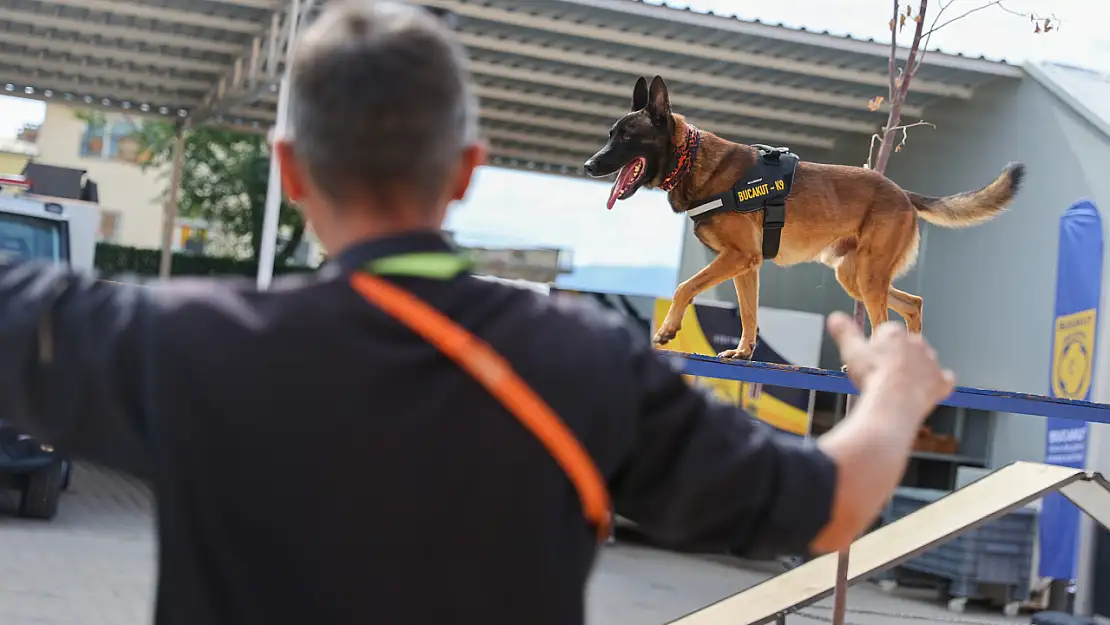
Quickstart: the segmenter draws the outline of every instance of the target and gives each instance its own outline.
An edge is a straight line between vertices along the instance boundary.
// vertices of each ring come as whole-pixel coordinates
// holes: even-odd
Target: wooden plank
[[[858,394],[858,391],[844,373],[816,368],[756,362],[722,360],[714,357],[662,350],[663,354],[673,359],[683,372],[690,375],[793,388],[799,388],[845,394]],[[956,391],[941,404],[992,411],[1071,419],[1088,422],[1110,424],[1110,405],[1084,401],[1070,400],[1032,394],[965,387],[957,387]]]
[[[1110,485],[1104,477],[1098,474],[1094,474],[1087,480],[1074,482],[1060,489],[1060,493],[1070,500],[1085,513],[1106,529],[1110,531]]]
[[[848,579],[852,582],[897,565],[945,541],[949,540],[1052,492],[1088,478],[1082,470],[1036,463],[1018,462],[1009,465],[913,513],[860,538],[851,546]],[[828,554],[672,622],[681,625],[761,625],[788,611],[814,603],[830,595],[834,588],[838,554]]]

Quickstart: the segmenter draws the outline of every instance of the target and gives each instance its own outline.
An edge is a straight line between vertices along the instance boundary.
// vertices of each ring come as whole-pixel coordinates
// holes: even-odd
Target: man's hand
[[[941,368],[935,352],[920,335],[909,334],[901,324],[884,323],[873,330],[871,339],[867,340],[851,318],[841,313],[834,313],[828,319],[828,330],[837,343],[851,379],[860,391],[860,399],[843,423],[818,440],[818,446],[837,464],[838,478],[831,519],[811,545],[813,552],[822,553],[844,549],[873,522],[904,474],[918,428],[935,406],[952,392],[955,383],[952,372]]]
[[[870,340],[866,339],[851,317],[842,313],[833,313],[828,320],[828,329],[838,346],[849,376],[863,394],[881,388],[883,393],[898,397],[906,410],[923,419],[937,403],[947,397],[954,390],[955,380],[953,372],[940,367],[935,349],[929,346],[921,335],[908,333],[902,324],[887,322],[874,329]]]

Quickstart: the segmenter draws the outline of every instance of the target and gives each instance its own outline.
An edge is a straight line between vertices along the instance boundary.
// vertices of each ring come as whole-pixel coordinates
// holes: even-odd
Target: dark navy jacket
[[[584,621],[583,589],[597,553],[594,530],[586,523],[574,488],[541,444],[472,379],[403,326],[367,304],[349,285],[346,276],[371,260],[402,253],[451,249],[437,234],[423,233],[368,242],[348,250],[312,277],[285,278],[259,293],[249,281],[184,280],[150,289],[100,282],[57,267],[26,265],[0,270],[0,388],[5,418],[71,455],[148,477],[156,492],[161,549],[157,625],[578,624]],[[575,298],[551,297],[463,275],[447,279],[391,278],[491,344],[573,429],[608,480],[616,511],[659,540],[683,550],[734,550],[756,556],[801,553],[829,518],[835,479],[835,465],[814,447],[780,444],[737,408],[713,404],[687,384],[640,334],[615,315]]]

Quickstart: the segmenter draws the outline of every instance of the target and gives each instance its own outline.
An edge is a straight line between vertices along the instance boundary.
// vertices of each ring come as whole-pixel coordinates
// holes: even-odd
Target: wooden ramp
[[[852,545],[848,573],[849,584],[901,563],[935,546],[1057,490],[1104,526],[1110,528],[1110,486],[1101,476],[1070,468],[1036,463],[1019,462],[1007,466],[913,513],[860,538]],[[761,625],[791,611],[814,603],[832,594],[836,580],[837,558],[836,553],[826,555],[674,621],[682,625]]]

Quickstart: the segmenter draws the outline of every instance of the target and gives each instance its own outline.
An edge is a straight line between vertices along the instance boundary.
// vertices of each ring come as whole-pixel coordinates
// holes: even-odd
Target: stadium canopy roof
[[[498,165],[572,174],[599,146],[613,120],[627,110],[635,77],[661,74],[669,83],[675,108],[701,126],[730,139],[790,146],[806,156],[831,149],[844,137],[871,135],[885,119],[885,113],[868,111],[867,100],[886,91],[889,44],[783,27],[631,0],[421,0],[420,5],[450,11],[458,33],[470,53],[483,109],[483,128]],[[295,25],[309,20],[323,0],[0,0],[0,93],[98,106],[265,131],[274,123],[279,80]],[[906,116],[915,119],[937,101],[969,100],[983,83],[1021,77],[1021,68],[997,61],[930,52],[911,90]]]

